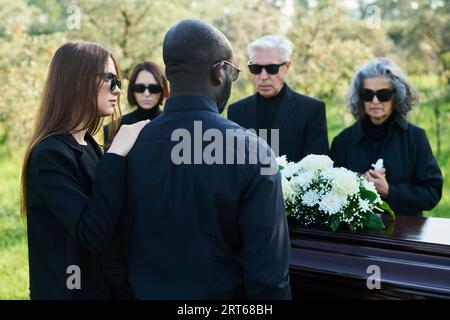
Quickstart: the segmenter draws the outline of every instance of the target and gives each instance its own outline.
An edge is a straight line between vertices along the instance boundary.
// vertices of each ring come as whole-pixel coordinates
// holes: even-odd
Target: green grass
[[[19,189],[20,167],[22,159],[20,151],[12,155],[5,152],[5,148],[0,146],[0,266],[0,299],[28,299],[28,266],[26,236],[26,226],[19,216]],[[443,197],[439,204],[433,211],[424,213],[426,216],[443,217],[450,218],[450,180],[447,176],[450,172],[450,164],[447,159],[450,155],[450,147],[449,143],[443,143],[441,153],[438,158],[438,162],[444,175],[444,184]],[[350,125],[353,121],[352,117],[347,113],[342,103],[332,102],[327,102],[327,116],[330,140],[346,126]],[[430,105],[424,104],[420,109],[412,114],[410,119],[414,123],[426,129],[431,145],[435,152],[436,140],[434,133],[435,124],[433,119]],[[450,130],[448,126],[448,120],[450,120],[450,103],[439,106],[447,117],[442,121],[443,131],[443,142],[450,141]]]
[[[26,225],[19,215],[19,191],[20,165],[21,159],[17,156],[8,156],[3,149],[0,153],[0,218],[0,299],[29,299],[28,282],[28,267],[27,248]]]

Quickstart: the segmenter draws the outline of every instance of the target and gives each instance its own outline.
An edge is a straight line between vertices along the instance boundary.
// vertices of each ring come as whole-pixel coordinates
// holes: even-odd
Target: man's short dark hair
[[[200,79],[206,76],[212,65],[223,60],[227,60],[232,58],[232,51],[231,46],[227,38],[219,30],[212,26],[203,22],[196,20],[184,20],[170,28],[165,37],[163,45],[163,56],[166,67],[166,74],[169,81],[196,81],[197,76]]]

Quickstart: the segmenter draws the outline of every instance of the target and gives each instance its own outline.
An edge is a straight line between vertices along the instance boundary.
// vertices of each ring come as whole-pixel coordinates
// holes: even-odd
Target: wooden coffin
[[[290,267],[291,286],[293,299],[378,299],[450,299],[450,219],[398,216],[395,223],[391,217],[382,215],[387,229],[379,231],[366,231],[358,233],[347,231],[339,231],[334,234],[330,230],[290,225],[291,246]],[[379,274],[371,266],[379,267]]]

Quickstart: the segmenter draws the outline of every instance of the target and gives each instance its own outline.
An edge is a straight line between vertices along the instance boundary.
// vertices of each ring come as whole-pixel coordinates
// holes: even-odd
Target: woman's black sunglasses
[[[134,84],[132,87],[132,91],[138,93],[144,93],[147,88],[150,94],[151,93],[158,93],[162,92],[162,87],[156,84],[151,84],[147,86],[146,86],[143,84]]]
[[[110,80],[110,87],[111,91],[114,91],[116,88],[117,86],[120,90],[121,88],[121,82],[114,73],[108,72],[104,73],[101,73],[97,75],[103,76],[105,80]]]
[[[375,91],[368,89],[363,89],[360,95],[361,99],[366,102],[371,102],[373,99],[375,95],[380,102],[385,102],[390,101],[394,93],[394,89],[383,89],[376,91]]]
[[[284,62],[280,64],[274,64],[264,65],[254,64],[250,62],[249,62],[248,66],[249,70],[252,74],[257,75],[261,73],[264,68],[268,74],[273,75],[278,73],[279,72],[279,68],[287,63],[288,62]]]

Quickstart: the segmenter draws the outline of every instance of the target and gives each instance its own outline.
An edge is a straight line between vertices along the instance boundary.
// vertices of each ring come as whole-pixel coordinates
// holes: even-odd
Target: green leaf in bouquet
[[[341,221],[338,215],[332,215],[330,219],[330,227],[333,233],[335,233],[339,227]]]
[[[394,212],[391,208],[387,202],[383,201],[383,202],[379,207],[384,210],[388,212],[395,221],[396,217],[396,216]]]
[[[290,208],[285,208],[285,216],[289,216],[292,215],[292,212]]]
[[[371,202],[374,202],[377,198],[377,194],[371,191],[364,188],[361,188],[360,190],[360,194],[362,199],[367,199]]]
[[[367,220],[364,221],[364,228],[373,229],[384,229],[385,227],[385,226],[380,216],[374,213],[369,213],[367,216]]]

